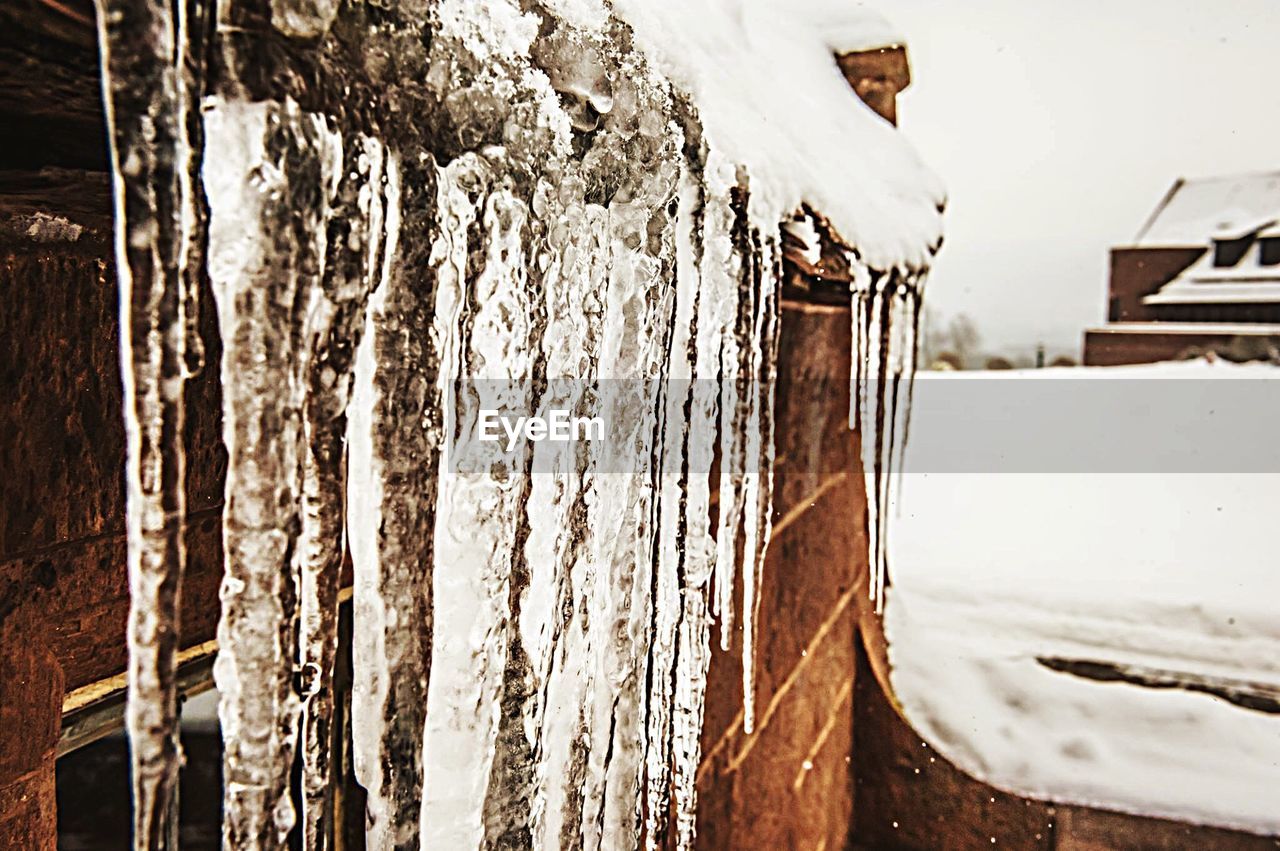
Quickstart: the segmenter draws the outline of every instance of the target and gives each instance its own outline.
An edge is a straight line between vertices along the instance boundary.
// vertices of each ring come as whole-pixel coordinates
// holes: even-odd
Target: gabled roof
[[[1274,171],[1190,179],[1179,179],[1168,192],[1136,237],[1133,244],[1143,247],[1182,247],[1205,246],[1213,239],[1245,236],[1280,220],[1280,171]]]

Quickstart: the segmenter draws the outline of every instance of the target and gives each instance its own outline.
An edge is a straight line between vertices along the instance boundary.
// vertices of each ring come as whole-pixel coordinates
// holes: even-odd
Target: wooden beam
[[[0,149],[5,152],[0,168],[37,169],[48,166],[106,171],[108,163],[93,5],[83,0],[13,0],[0,5]]]
[[[836,57],[839,67],[856,94],[872,109],[892,124],[897,125],[896,96],[910,85],[911,80],[909,60],[905,46],[898,45],[873,50],[845,53]]]

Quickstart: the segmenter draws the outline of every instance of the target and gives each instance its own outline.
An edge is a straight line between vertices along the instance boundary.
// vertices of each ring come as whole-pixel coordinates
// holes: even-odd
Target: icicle
[[[653,598],[653,633],[649,644],[646,737],[646,845],[650,850],[666,846],[670,800],[675,692],[682,687],[677,678],[677,659],[687,582],[687,486],[691,474],[689,453],[690,420],[698,342],[699,286],[694,227],[701,201],[700,188],[686,166],[679,182],[674,226],[675,294],[673,325],[665,360],[667,375],[662,387],[664,399],[660,451]]]
[[[921,325],[924,302],[924,290],[928,274],[923,272],[908,277],[904,283],[904,320],[901,327],[903,337],[902,344],[903,358],[902,371],[907,381],[905,397],[901,414],[901,438],[899,442],[897,463],[898,483],[900,488],[905,466],[905,453],[910,434],[910,427],[915,378],[918,365],[921,342]]]
[[[745,172],[704,137],[693,97],[666,78],[601,1],[431,0],[421,9],[366,10],[325,0],[269,0],[262,8],[220,3],[218,96],[207,103],[204,180],[212,211],[208,266],[219,308],[228,471],[219,681],[226,738],[226,848],[279,847],[295,820],[288,785],[300,739],[302,843],[323,848],[331,826],[329,754],[338,580],[345,542],[354,568],[352,733],[356,778],[366,787],[369,848],[476,847],[652,848],[694,845],[697,771],[713,617],[724,649],[742,628],[743,729],[753,731],[759,599],[772,524],[774,405],[781,274],[775,192],[749,193]],[[198,364],[193,275],[183,277],[181,258],[198,248],[184,132],[198,139],[201,126],[190,110],[182,17],[147,5],[155,30],[108,29],[112,48],[142,37],[163,72],[145,78],[132,113],[161,121],[114,126],[122,179],[120,257],[132,345],[124,361],[130,420],[130,535],[137,624],[171,624],[181,560],[181,375]],[[900,457],[914,360],[915,279],[900,272],[875,277],[855,262],[856,398],[850,419],[862,429],[876,600],[883,594],[888,471]],[[135,726],[141,826],[155,837],[174,772],[171,646],[134,638]],[[523,415],[562,409],[603,419],[608,432],[598,444],[505,446],[475,442],[480,409]],[[116,101],[133,94],[133,79],[110,88]],[[713,485],[720,495],[715,530],[709,518]],[[263,41],[258,12],[279,32]],[[719,448],[719,481],[707,473]]]
[[[555,538],[573,525],[570,513],[576,495],[575,454],[570,444],[542,441],[533,443],[514,467],[521,473],[513,488],[518,519],[513,533],[507,594],[508,615],[504,626],[505,656],[497,704],[494,752],[483,801],[484,847],[531,847],[534,843],[534,814],[543,705],[538,697],[548,664],[548,620],[557,613],[553,601],[565,574]],[[580,387],[554,379],[567,367],[576,367],[588,350],[586,343],[593,335],[591,328],[568,328],[568,317],[581,315],[582,304],[567,305],[560,299],[581,297],[581,291],[559,278],[565,257],[552,248],[549,229],[559,228],[557,242],[565,238],[561,196],[566,198],[582,184],[571,180],[556,190],[541,180],[535,187],[530,207],[518,206],[524,217],[513,235],[521,241],[521,251],[513,253],[504,248],[497,259],[524,260],[527,279],[516,308],[523,307],[525,315],[514,324],[528,327],[528,372],[520,378],[530,413],[573,410],[581,396]]]
[[[738,535],[742,535],[744,732],[752,732],[754,723],[754,660],[755,626],[762,564],[771,529],[773,379],[771,362],[776,346],[778,300],[780,284],[776,235],[763,240],[751,216],[750,197],[743,180],[735,194],[734,253],[737,259],[738,296],[736,321],[724,339],[720,420],[721,454],[720,512],[717,536],[717,588],[722,650],[729,644]]]
[[[557,452],[549,473],[541,465],[547,443],[535,447],[535,492],[530,501],[531,532],[525,557],[533,572],[522,622],[539,692],[528,721],[534,731],[534,791],[530,818],[533,845],[543,848],[580,841],[583,801],[574,801],[571,790],[583,786],[585,767],[581,747],[585,711],[594,680],[587,634],[603,589],[590,560],[600,507],[597,485],[601,462],[601,446],[592,442],[570,456]],[[592,387],[598,375],[607,255],[607,211],[599,205],[574,205],[550,220],[548,237],[551,259],[544,286],[549,324],[543,346],[554,394],[558,376],[572,392],[564,407],[587,416],[598,397]]]
[[[734,253],[732,237],[735,218],[731,195],[735,179],[733,166],[714,150],[708,152],[703,178],[704,185],[701,277],[703,296],[709,322],[699,326],[702,343],[713,350],[701,355],[698,379],[708,382],[703,389],[716,395],[712,399],[701,399],[701,407],[719,421],[721,457],[718,534],[705,545],[711,547],[713,597],[713,614],[720,623],[720,645],[722,650],[729,650],[733,623],[733,597],[736,561],[733,538],[737,533],[726,534],[727,513],[733,503],[733,485],[725,466],[732,453],[732,415],[736,408],[738,356],[737,342],[732,333],[738,312],[738,273],[740,258]],[[714,441],[715,429],[709,426],[707,440]],[[690,505],[690,517],[696,517],[695,506]]]
[[[511,596],[514,622],[509,628],[508,658],[499,746],[486,797],[486,840],[490,845],[546,844],[549,799],[564,780],[564,765],[569,761],[555,732],[564,731],[562,716],[576,716],[582,707],[576,698],[567,703],[551,695],[551,682],[563,686],[564,645],[574,641],[574,627],[563,614],[580,609],[574,591],[585,578],[574,574],[589,527],[585,524],[588,454],[570,444],[540,443],[533,446],[526,513],[528,528],[524,546],[518,551]],[[548,184],[539,184],[533,205],[542,239],[539,280],[530,293],[541,298],[541,304],[531,304],[548,322],[540,351],[548,383],[538,410],[584,411],[583,380],[578,371],[595,362],[599,303],[591,270],[595,259],[588,248],[600,233],[599,218],[575,200],[566,208],[558,198],[574,190],[572,181],[559,192]]]
[[[353,134],[344,148],[336,145],[334,153],[343,157],[329,166],[334,183],[326,189],[335,199],[331,215],[322,291],[311,312],[310,366],[305,407],[307,443],[304,458],[298,582],[300,622],[298,662],[303,711],[300,749],[302,766],[302,836],[305,849],[327,848],[332,808],[330,779],[333,703],[332,679],[337,641],[339,576],[345,548],[345,454],[348,422],[346,412],[353,376],[356,342],[366,321],[365,305],[375,284],[386,277],[395,254],[399,223],[399,171],[395,157],[387,158],[378,140]]]
[[[722,162],[712,154],[699,180],[696,211],[703,230],[699,234],[694,223],[685,220],[694,210],[682,210],[678,225],[692,245],[679,238],[676,249],[695,264],[699,284],[694,341],[693,382],[689,413],[689,432],[685,502],[684,568],[673,713],[672,753],[677,848],[692,848],[696,830],[696,779],[701,753],[701,735],[710,649],[710,594],[715,561],[715,543],[710,530],[710,470],[716,431],[716,408],[721,342],[726,326],[726,305],[736,297],[736,282],[727,274],[728,228],[728,183],[718,171]],[[721,217],[716,227],[707,220],[718,213]]]
[[[98,1],[98,15],[114,186],[116,272],[120,290],[121,368],[126,439],[128,561],[131,605],[127,631],[129,647],[127,726],[130,735],[134,801],[134,848],[159,849],[176,837],[176,795],[180,753],[177,735],[176,677],[177,621],[185,559],[184,382],[202,350],[197,330],[199,266],[191,264],[193,240],[200,225],[192,182],[192,90],[198,85],[188,64],[189,41],[195,40],[184,3]]]
[[[866,483],[868,550],[870,569],[869,595],[878,613],[882,610],[887,581],[889,518],[885,508],[891,501],[895,470],[900,465],[908,431],[911,399],[918,346],[922,276],[895,271],[886,274],[873,272],[853,258],[850,265],[854,277],[851,292],[854,333],[854,346],[850,427],[860,431],[862,464]]]
[[[437,634],[432,663],[436,676],[429,696],[425,748],[436,783],[428,783],[422,809],[423,843],[435,847],[479,847],[484,833],[483,810],[500,715],[499,696],[507,657],[506,624],[510,614],[510,583],[523,513],[525,450],[510,456],[496,443],[471,445],[479,457],[468,459],[464,470],[448,459],[441,468],[439,507],[435,536],[434,622]],[[540,346],[544,323],[529,310],[524,242],[528,209],[504,187],[484,188],[491,165],[475,157],[460,177],[475,184],[474,200],[457,189],[457,177],[442,175],[441,187],[449,186],[455,197],[441,201],[446,220],[464,222],[462,231],[450,231],[439,248],[453,259],[447,280],[443,273],[436,313],[437,331],[448,355],[440,374],[453,398],[447,403],[446,444],[451,447],[473,435],[481,410],[519,412],[534,409],[530,378],[533,354]],[[482,250],[466,261],[469,230],[464,223],[477,217]],[[494,151],[497,167],[502,167],[501,152]]]
[[[385,206],[374,191],[360,196],[375,231],[383,219],[386,236],[379,265],[377,240],[369,240],[369,268],[376,281],[366,315],[366,328],[355,356],[355,376],[349,415],[348,528],[354,576],[352,733],[355,776],[366,789],[367,842],[370,848],[417,848],[424,779],[422,750],[432,643],[433,547],[437,486],[434,474],[442,443],[439,349],[431,323],[437,283],[429,249],[436,230],[435,206],[437,169],[430,158],[407,162],[390,153],[385,160]],[[370,151],[370,173],[379,172],[377,149]]]
[[[852,280],[850,284],[852,353],[849,422],[849,429],[860,430],[865,417],[864,380],[869,362],[868,339],[869,301],[873,282],[870,270],[854,256],[846,252],[846,259],[850,269]]]
[[[294,681],[298,622],[296,577],[301,517],[304,379],[308,365],[308,323],[318,297],[327,203],[314,188],[331,183],[325,169],[336,161],[337,140],[319,117],[304,113],[293,103],[248,103],[213,99],[207,104],[204,182],[210,205],[209,271],[218,308],[224,350],[222,362],[224,437],[228,452],[227,503],[223,519],[226,560],[215,677],[222,697],[219,712],[225,739],[224,845],[229,848],[280,847],[295,820],[289,789],[299,701]]]
[[[605,377],[624,378],[644,390],[613,401],[620,408],[605,416],[607,424],[624,423],[624,433],[609,436],[634,462],[634,475],[611,477],[610,485],[617,486],[609,526],[595,539],[600,546],[595,558],[597,569],[608,569],[610,595],[593,644],[601,662],[593,709],[598,714],[593,726],[592,760],[603,764],[603,801],[588,786],[584,794],[587,811],[603,804],[602,829],[596,842],[603,848],[634,848],[640,834],[640,805],[645,759],[644,681],[647,651],[653,630],[653,555],[660,462],[660,419],[639,412],[660,410],[661,369],[671,315],[672,281],[665,276],[660,258],[628,248],[644,235],[655,212],[645,204],[613,202],[610,206],[612,240],[608,298],[620,349],[613,349],[606,335]],[[618,531],[607,538],[609,527]]]
[[[737,540],[744,510],[745,438],[749,406],[744,394],[749,377],[749,360],[754,304],[749,275],[749,243],[746,199],[740,196],[743,190],[736,187],[731,190],[729,230],[720,234],[709,230],[718,224],[718,210],[710,209],[707,217],[708,237],[720,249],[722,240],[734,297],[726,303],[730,312],[722,339],[721,364],[721,390],[719,403],[720,469],[716,566],[716,613],[720,620],[720,646],[722,651],[730,650],[734,616],[734,598],[737,563]]]
[[[755,643],[763,565],[772,530],[772,501],[774,453],[773,414],[777,340],[779,325],[780,260],[775,236],[762,240],[753,234],[752,276],[757,280],[757,308],[751,345],[751,394],[746,435],[745,467],[746,471],[743,566],[743,677],[744,711],[743,730],[748,734],[754,731]]]

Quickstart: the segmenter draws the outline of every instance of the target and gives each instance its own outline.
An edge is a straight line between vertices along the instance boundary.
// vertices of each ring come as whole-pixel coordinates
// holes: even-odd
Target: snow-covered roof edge
[[[1178,178],[1161,199],[1133,239],[1132,245],[1138,247],[1193,247],[1207,245],[1214,236],[1255,230],[1280,217],[1280,171],[1262,171],[1193,178]]]
[[[903,43],[902,35],[861,4],[840,4],[827,0],[779,4],[763,0],[614,0],[613,11],[633,28],[637,43],[675,83],[688,91],[699,111],[708,141],[729,159],[746,167],[750,178],[754,210],[779,222],[806,203],[823,213],[872,268],[925,270],[937,249],[942,233],[943,186],[898,130],[869,109],[851,89],[835,64],[833,43],[843,50],[864,49]]]

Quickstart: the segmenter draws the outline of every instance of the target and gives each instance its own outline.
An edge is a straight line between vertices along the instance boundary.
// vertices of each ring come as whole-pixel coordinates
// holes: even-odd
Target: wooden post
[[[63,673],[45,642],[39,625],[15,614],[0,624],[0,718],[0,803],[0,848],[39,851],[57,851],[56,785],[55,760],[60,727],[63,692]]]
[[[839,67],[856,94],[872,109],[892,124],[897,125],[896,95],[909,86],[911,81],[910,68],[906,48],[900,45],[872,50],[841,54],[836,57]]]

